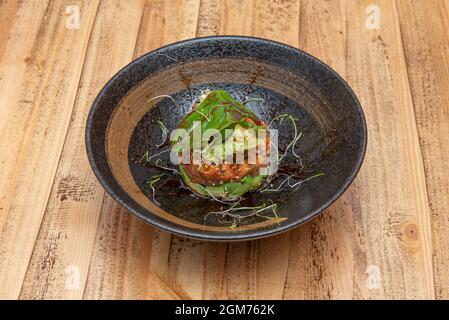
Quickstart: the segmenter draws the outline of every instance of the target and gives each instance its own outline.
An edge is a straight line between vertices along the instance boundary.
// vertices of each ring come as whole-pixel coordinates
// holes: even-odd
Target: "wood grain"
[[[78,299],[82,298],[103,200],[104,193],[90,168],[85,152],[84,133],[87,114],[96,95],[109,78],[125,64],[131,61],[144,3],[140,1],[134,1],[125,7],[121,1],[107,1],[100,4],[90,39],[75,104],[76,108],[72,114],[71,121],[47,207],[20,298],[59,299],[65,298]],[[78,282],[71,285],[70,278]]]
[[[298,0],[188,0],[34,1],[20,2],[0,0],[0,178],[0,298],[17,299],[328,299],[449,299],[448,263],[449,257],[449,181],[447,177],[449,166],[449,1],[332,0],[328,1]],[[91,103],[105,82],[120,68],[132,59],[160,46],[183,39],[218,34],[235,34],[259,36],[287,43],[313,54],[336,70],[347,80],[361,101],[367,118],[369,142],[364,164],[356,180],[345,194],[320,217],[292,231],[268,239],[236,243],[211,243],[181,238],[155,229],[134,217],[107,196],[93,175],[84,152],[84,126]],[[65,7],[70,4],[79,6],[81,14],[80,29],[67,29]],[[373,4],[380,14],[380,29],[368,29],[366,23],[373,11]]]
[[[368,127],[368,148],[363,167],[359,175],[357,196],[360,200],[361,219],[360,224],[363,235],[367,265],[378,266],[382,279],[382,287],[368,292],[364,295],[371,298],[422,299],[434,298],[429,210],[422,159],[407,74],[396,7],[393,1],[380,1],[376,2],[381,14],[381,30],[368,30],[365,26],[364,11],[371,2],[357,2],[347,1],[347,16],[352,18],[347,20],[347,78],[358,96],[365,111]]]
[[[153,265],[158,262],[164,263],[164,255],[152,259],[156,240],[170,239],[170,235],[157,231],[153,233],[153,229],[136,218],[130,215],[109,197],[105,197],[91,262],[84,298],[89,299],[122,299],[159,298],[186,297],[183,293],[179,293],[176,285],[167,281],[165,270],[160,272]],[[177,1],[175,6],[173,2],[161,1],[148,1],[145,6],[134,53],[135,57],[161,46],[175,41],[194,37],[196,32],[199,1]]]
[[[80,2],[74,0],[70,4],[77,4],[83,13],[83,22],[77,31],[66,29],[64,11],[67,3],[60,1],[48,3],[44,1],[32,1],[18,9],[16,22],[10,33],[10,39],[5,45],[1,63],[1,79],[0,99],[2,107],[0,111],[0,169],[2,173],[0,179],[0,206],[1,210],[0,227],[1,232],[0,237],[1,248],[0,253],[0,298],[17,298],[21,287],[45,209],[67,130],[75,98],[89,36],[98,5],[98,1]]]
[[[351,188],[330,208],[323,215],[300,228],[292,232],[290,243],[290,260],[284,293],[284,298],[297,299],[341,299],[362,298],[362,288],[365,278],[366,261],[363,249],[358,242],[360,226],[356,224],[360,219],[361,212],[360,203],[354,196],[357,191],[357,187],[354,183]],[[299,40],[298,47],[318,57],[345,77],[346,73],[346,7],[339,1],[324,2],[310,1],[301,1],[299,25]],[[293,263],[299,260],[299,267]]]
[[[223,273],[224,282],[222,286],[226,288],[218,298],[240,299],[244,298],[251,299],[279,299],[283,297],[285,282],[288,270],[290,246],[290,232],[272,238],[249,242],[229,244],[223,253],[225,255]],[[239,34],[257,36],[277,40],[294,46],[298,46],[299,36],[299,17],[300,1],[251,1],[251,9],[243,8],[237,11],[233,10],[239,1],[226,1],[222,7],[223,15],[227,19],[221,19],[221,34]],[[209,247],[209,254],[223,247],[216,245],[217,249]],[[210,268],[207,272],[214,273],[214,269]],[[243,25],[240,21],[246,21]]]
[[[2,28],[2,32],[0,35],[0,57],[2,57],[5,48],[7,43],[11,36],[10,35],[11,30],[17,18],[17,12],[19,8],[19,3],[16,1],[7,0],[9,1],[4,1],[0,3],[0,21],[2,22],[1,26]]]
[[[449,178],[447,174],[449,170],[449,77],[449,11],[448,1],[428,1],[418,6],[406,1],[398,1],[399,19],[411,91],[424,163],[427,188],[431,212],[433,255],[436,298],[449,300],[449,236]]]

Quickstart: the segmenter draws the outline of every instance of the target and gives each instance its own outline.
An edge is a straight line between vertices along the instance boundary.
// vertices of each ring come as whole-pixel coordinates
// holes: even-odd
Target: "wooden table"
[[[29,0],[19,3],[7,0],[0,2],[0,296],[10,299],[102,299],[223,298],[350,299],[449,298],[449,1],[372,0],[368,1],[262,0],[197,0],[65,1]],[[290,232],[264,240],[228,244],[202,242],[171,236],[139,221],[114,202],[99,185],[89,166],[84,149],[84,128],[87,114],[95,96],[110,77],[128,62],[150,50],[181,39],[218,34],[252,35],[278,40],[308,51],[334,68],[349,82],[361,101],[367,118],[369,133],[368,150],[362,170],[349,190],[324,215]]]

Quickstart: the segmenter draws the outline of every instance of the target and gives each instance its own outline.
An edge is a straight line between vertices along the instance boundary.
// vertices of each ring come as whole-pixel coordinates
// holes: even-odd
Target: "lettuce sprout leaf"
[[[254,113],[243,104],[235,99],[228,92],[221,90],[216,90],[210,92],[200,103],[195,106],[193,110],[182,119],[178,127],[187,130],[192,136],[192,131],[195,121],[201,122],[201,131],[202,135],[207,129],[213,129],[218,130],[221,134],[221,146],[224,150],[220,154],[222,161],[227,155],[225,150],[232,150],[237,151],[248,150],[257,146],[257,139],[255,135],[251,136],[243,143],[237,144],[230,137],[226,129],[232,129],[232,133],[242,135],[248,129],[254,129],[254,133],[259,129],[267,129]],[[255,176],[249,174],[245,176],[238,181],[226,182],[212,186],[193,182],[181,164],[179,168],[182,178],[188,187],[198,194],[206,197],[228,199],[235,199],[250,191],[254,190],[260,187],[266,176],[259,175]],[[206,159],[214,162],[214,155],[206,153],[202,145],[202,152]],[[229,143],[233,143],[232,148],[229,148]]]
[[[238,198],[247,192],[255,190],[259,188],[265,179],[265,176],[260,175],[256,176],[248,175],[244,177],[238,182],[230,182],[219,185],[213,186],[208,186],[192,182],[190,178],[182,166],[179,166],[179,171],[183,180],[188,187],[198,194],[202,196],[209,197],[213,197],[225,199],[230,200],[234,200]]]

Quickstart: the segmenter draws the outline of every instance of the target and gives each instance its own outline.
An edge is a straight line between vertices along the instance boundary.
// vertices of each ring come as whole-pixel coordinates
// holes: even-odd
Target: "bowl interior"
[[[328,67],[308,55],[287,46],[259,39],[234,37],[215,37],[188,41],[169,46],[143,56],[119,72],[104,88],[95,102],[88,120],[87,133],[88,154],[95,172],[106,189],[120,203],[144,220],[169,231],[197,238],[214,239],[243,239],[269,235],[299,224],[316,215],[337,198],[351,182],[361,163],[365,149],[366,139],[364,119],[359,104],[348,86]],[[182,185],[180,178],[145,161],[148,156],[160,154],[152,160],[160,158],[164,167],[177,168],[169,163],[168,144],[158,146],[162,139],[162,131],[158,121],[164,124],[170,132],[175,129],[183,116],[190,111],[194,99],[205,89],[224,89],[241,101],[254,98],[263,99],[250,102],[246,105],[268,124],[277,115],[290,114],[298,119],[298,130],[303,133],[295,150],[301,157],[300,161],[289,154],[279,167],[280,176],[272,182],[277,185],[287,175],[294,174],[304,180],[320,171],[326,175],[306,181],[294,189],[284,189],[280,192],[266,193],[253,192],[245,195],[242,206],[256,206],[265,203],[276,203],[278,219],[271,219],[255,216],[238,221],[237,228],[232,220],[209,213],[223,210],[222,204],[195,196]],[[279,129],[279,151],[283,151],[295,134],[293,128],[287,121]],[[147,182],[160,173],[166,174],[154,187],[154,192]]]

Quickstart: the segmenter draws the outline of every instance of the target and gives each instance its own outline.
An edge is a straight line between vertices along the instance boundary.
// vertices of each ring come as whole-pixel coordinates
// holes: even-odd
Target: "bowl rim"
[[[97,179],[108,194],[119,204],[128,211],[140,219],[160,229],[176,235],[194,239],[210,241],[238,241],[259,239],[279,234],[297,227],[319,216],[337,200],[350,186],[359,172],[366,154],[367,147],[368,135],[366,120],[361,103],[348,83],[333,69],[327,64],[310,54],[302,50],[287,44],[273,40],[259,37],[236,35],[219,35],[215,36],[197,37],[171,43],[148,52],[131,61],[114,74],[104,85],[96,97],[92,104],[86,121],[85,134],[85,146],[88,160]],[[358,153],[356,161],[350,174],[345,179],[343,184],[337,188],[336,192],[320,206],[301,218],[276,228],[268,229],[257,229],[252,232],[244,233],[215,234],[211,233],[206,233],[200,229],[187,231],[181,228],[173,227],[168,224],[159,222],[150,215],[147,215],[133,208],[125,201],[103,177],[102,172],[94,158],[94,153],[90,135],[93,127],[93,118],[99,107],[99,102],[105,95],[112,83],[123,74],[122,73],[147,57],[170,48],[174,48],[189,44],[194,44],[199,42],[223,40],[232,40],[261,43],[281,47],[296,54],[302,55],[312,60],[325,69],[333,76],[337,78],[348,92],[355,103],[355,109],[361,121],[360,140],[362,150]],[[141,210],[148,212],[148,210]]]

